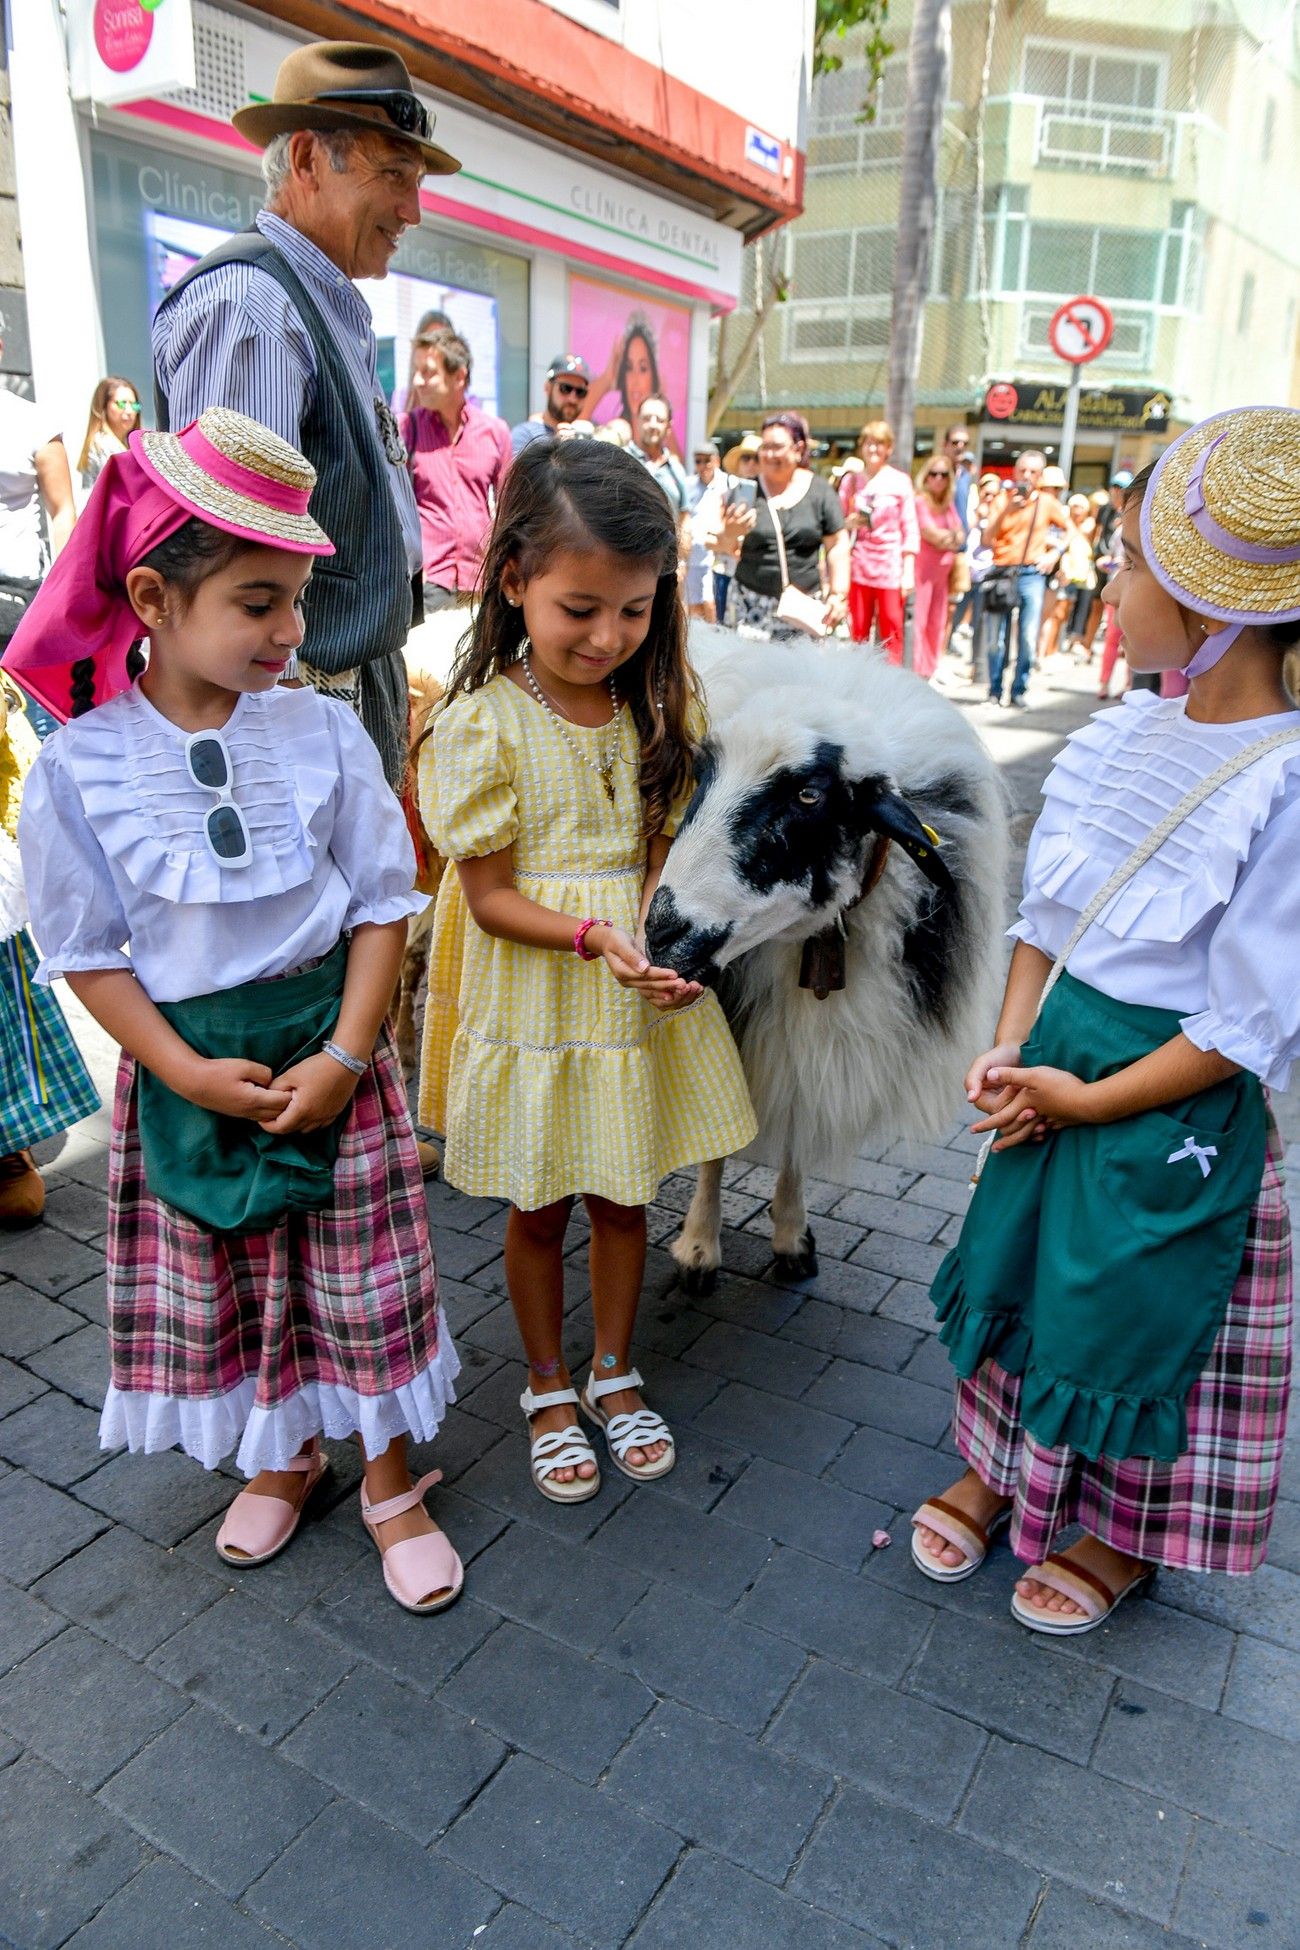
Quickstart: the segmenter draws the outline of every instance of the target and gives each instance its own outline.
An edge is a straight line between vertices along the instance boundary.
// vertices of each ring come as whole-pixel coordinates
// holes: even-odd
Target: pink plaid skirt
[[[376,1456],[398,1435],[431,1440],[442,1418],[459,1364],[440,1314],[425,1199],[402,1077],[388,1028],[357,1087],[339,1145],[333,1205],[292,1215],[267,1233],[211,1233],[151,1194],[145,1182],[136,1119],[135,1063],[124,1057],[117,1078],[110,1157],[107,1286],[111,1379],[100,1430],[102,1445],[151,1451],[178,1446],[210,1468],[236,1448],[245,1473],[283,1466],[312,1435],[361,1436],[368,1456]]]
[[[1281,1474],[1291,1369],[1292,1275],[1290,1224],[1279,1167],[1282,1149],[1272,1119],[1261,1191],[1251,1213],[1242,1265],[1209,1361],[1186,1399],[1189,1447],[1173,1464],[1137,1458],[1091,1461],[1064,1447],[1044,1447],[1019,1422],[1020,1382],[990,1361],[957,1386],[954,1437],[963,1459],[997,1494],[1014,1497],[1010,1539],[1013,1552],[1027,1564],[1039,1564],[1055,1547],[1060,1531],[1076,1522],[1119,1552],[1171,1568],[1246,1574],[1263,1561]]]

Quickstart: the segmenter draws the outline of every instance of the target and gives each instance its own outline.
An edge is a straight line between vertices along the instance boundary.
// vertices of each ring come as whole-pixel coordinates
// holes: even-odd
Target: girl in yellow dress
[[[646,1255],[646,1206],[668,1172],[741,1149],[756,1131],[738,1056],[715,996],[648,962],[641,946],[644,916],[691,791],[695,736],[704,718],[686,658],[674,518],[661,489],[636,458],[599,442],[533,443],[507,475],[484,566],[482,607],[418,765],[421,809],[429,834],[457,870],[444,876],[435,915],[421,1079],[420,1118],[446,1135],[445,1178],[466,1193],[508,1199],[505,1270],[530,1372],[521,1405],[532,1431],[531,1477],[551,1501],[583,1502],[600,1487],[595,1455],[574,1410],[603,1427],[612,1463],[635,1481],[664,1476],[676,1460],[670,1430],[643,1402],[630,1350]],[[563,1242],[575,1195],[588,1210],[596,1350],[580,1403],[562,1358]]]

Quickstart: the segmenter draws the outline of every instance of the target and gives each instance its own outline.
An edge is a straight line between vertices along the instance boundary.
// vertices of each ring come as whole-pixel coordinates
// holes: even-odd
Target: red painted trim
[[[349,11],[425,44],[494,80],[551,104],[584,123],[606,129],[789,220],[801,210],[802,158],[792,144],[782,142],[782,162],[797,159],[789,177],[773,174],[744,160],[747,119],[605,36],[555,11],[542,0],[480,0],[472,7],[459,0],[348,0]]]
[[[420,195],[421,207],[472,229],[486,231],[533,248],[540,248],[654,288],[705,302],[721,312],[734,310],[736,300],[725,293],[582,244],[501,215],[422,189]],[[135,118],[252,154],[260,153],[230,125],[169,103],[148,99],[120,105],[120,111]]]

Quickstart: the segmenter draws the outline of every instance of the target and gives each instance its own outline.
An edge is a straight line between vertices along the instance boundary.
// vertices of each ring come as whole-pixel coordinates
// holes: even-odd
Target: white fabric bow
[[[1189,1136],[1181,1149],[1170,1154],[1166,1162],[1171,1164],[1193,1156],[1200,1169],[1203,1179],[1208,1178],[1211,1171],[1210,1159],[1218,1157],[1217,1147],[1213,1145],[1201,1146],[1194,1138]]]

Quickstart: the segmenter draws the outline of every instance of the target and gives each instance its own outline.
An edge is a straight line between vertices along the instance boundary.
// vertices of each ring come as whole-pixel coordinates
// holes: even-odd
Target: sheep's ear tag
[[[931,842],[933,846],[937,848],[942,845],[942,841],[938,833],[931,827],[923,823],[922,829]]]

